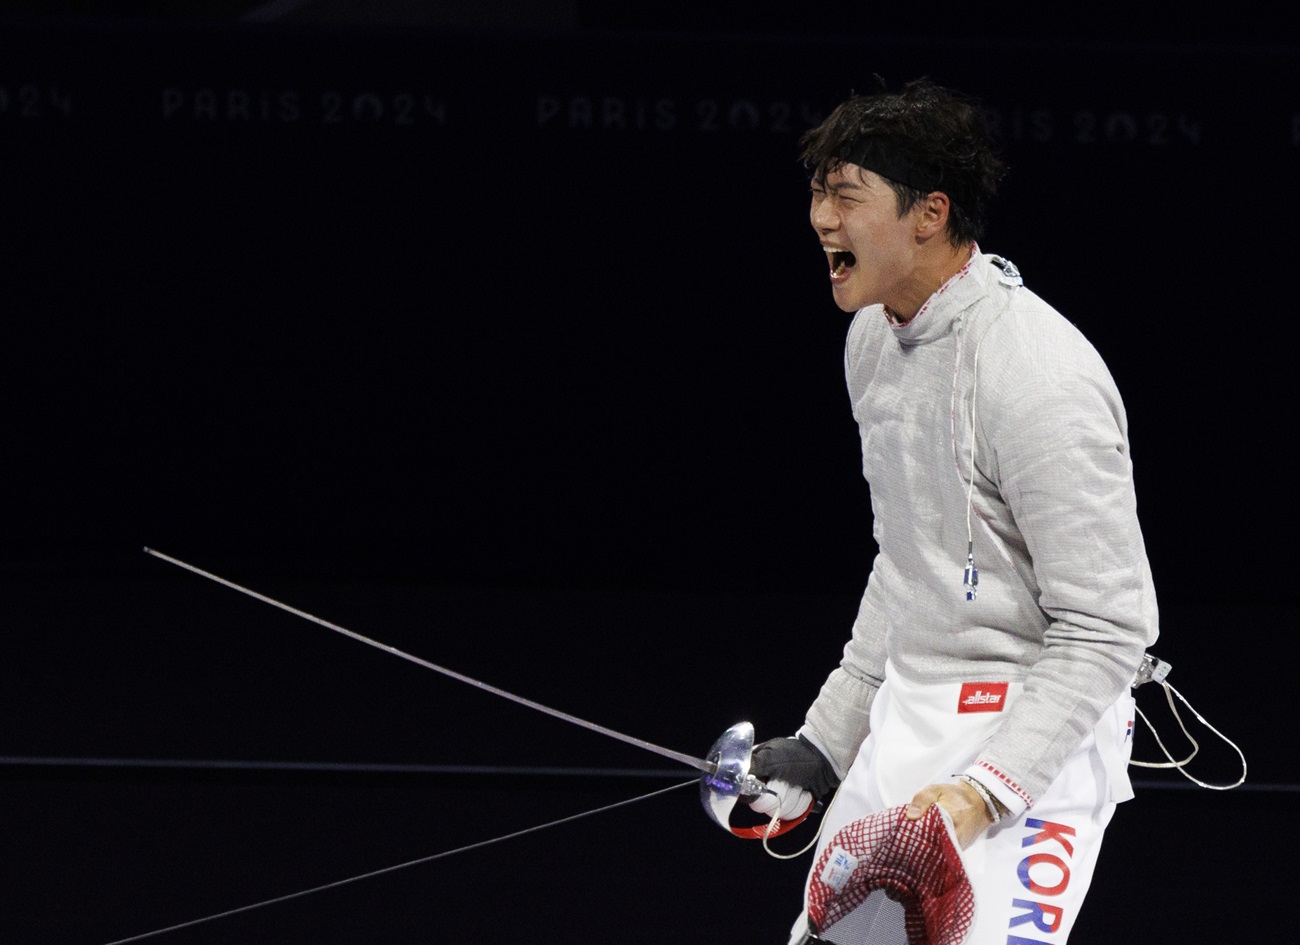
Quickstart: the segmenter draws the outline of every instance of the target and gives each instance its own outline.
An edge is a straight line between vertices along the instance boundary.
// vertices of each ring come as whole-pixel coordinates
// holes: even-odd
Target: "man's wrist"
[[[964,773],[956,776],[958,781],[973,790],[984,807],[990,824],[996,826],[1008,813],[1004,806],[1000,804],[983,784],[972,776]]]
[[[1019,816],[1029,807],[1030,801],[1029,797],[1007,782],[988,766],[978,762],[959,773],[969,777],[978,782],[1000,806],[1003,820],[1012,820]]]

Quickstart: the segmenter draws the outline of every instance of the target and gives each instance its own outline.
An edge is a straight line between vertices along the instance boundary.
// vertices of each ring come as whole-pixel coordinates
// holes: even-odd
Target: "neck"
[[[934,294],[966,265],[975,251],[974,245],[969,243],[954,247],[945,241],[941,247],[936,247],[937,253],[921,262],[907,281],[900,295],[899,304],[886,303],[885,308],[891,319],[901,325],[912,320]]]

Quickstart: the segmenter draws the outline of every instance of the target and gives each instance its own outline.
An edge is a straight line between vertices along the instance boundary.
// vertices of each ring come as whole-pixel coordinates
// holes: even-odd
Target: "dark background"
[[[1265,902],[1284,896],[1285,871],[1266,869],[1266,841],[1294,842],[1293,634],[1295,267],[1300,111],[1293,24],[1264,18],[1070,14],[1035,24],[1014,13],[912,17],[707,12],[687,5],[424,6],[212,3],[176,15],[161,4],[9,7],[0,21],[0,258],[4,288],[3,661],[0,665],[0,941],[99,944],[470,844],[690,780],[661,759],[492,698],[146,557],[146,544],[396,647],[601,724],[695,755],[741,718],[767,737],[792,731],[845,641],[872,555],[869,508],[841,371],[846,317],[831,304],[797,160],[797,135],[851,91],[928,74],[985,102],[1011,168],[983,247],[1004,254],[1098,346],[1124,392],[1171,681],[1249,756],[1251,780],[1231,794],[1198,790],[1172,772],[1139,772],[1138,800],[1121,808],[1073,943],[1292,940]],[[691,787],[628,808],[158,938],[170,942],[707,941],[784,941],[808,862],[777,863],[708,822]],[[1210,734],[1192,771],[1219,784],[1236,778],[1236,755]],[[1157,690],[1138,702],[1180,746]]]

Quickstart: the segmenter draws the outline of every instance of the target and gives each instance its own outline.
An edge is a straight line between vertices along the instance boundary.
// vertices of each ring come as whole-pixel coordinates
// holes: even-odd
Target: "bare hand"
[[[974,788],[963,782],[927,786],[916,794],[906,809],[906,816],[912,820],[920,819],[933,804],[938,803],[949,815],[953,823],[959,845],[963,850],[994,822],[982,798]]]

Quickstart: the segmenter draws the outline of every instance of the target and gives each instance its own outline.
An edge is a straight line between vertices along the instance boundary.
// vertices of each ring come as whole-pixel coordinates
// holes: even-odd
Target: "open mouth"
[[[839,277],[845,275],[856,263],[856,258],[853,253],[841,250],[828,250],[832,277]]]

